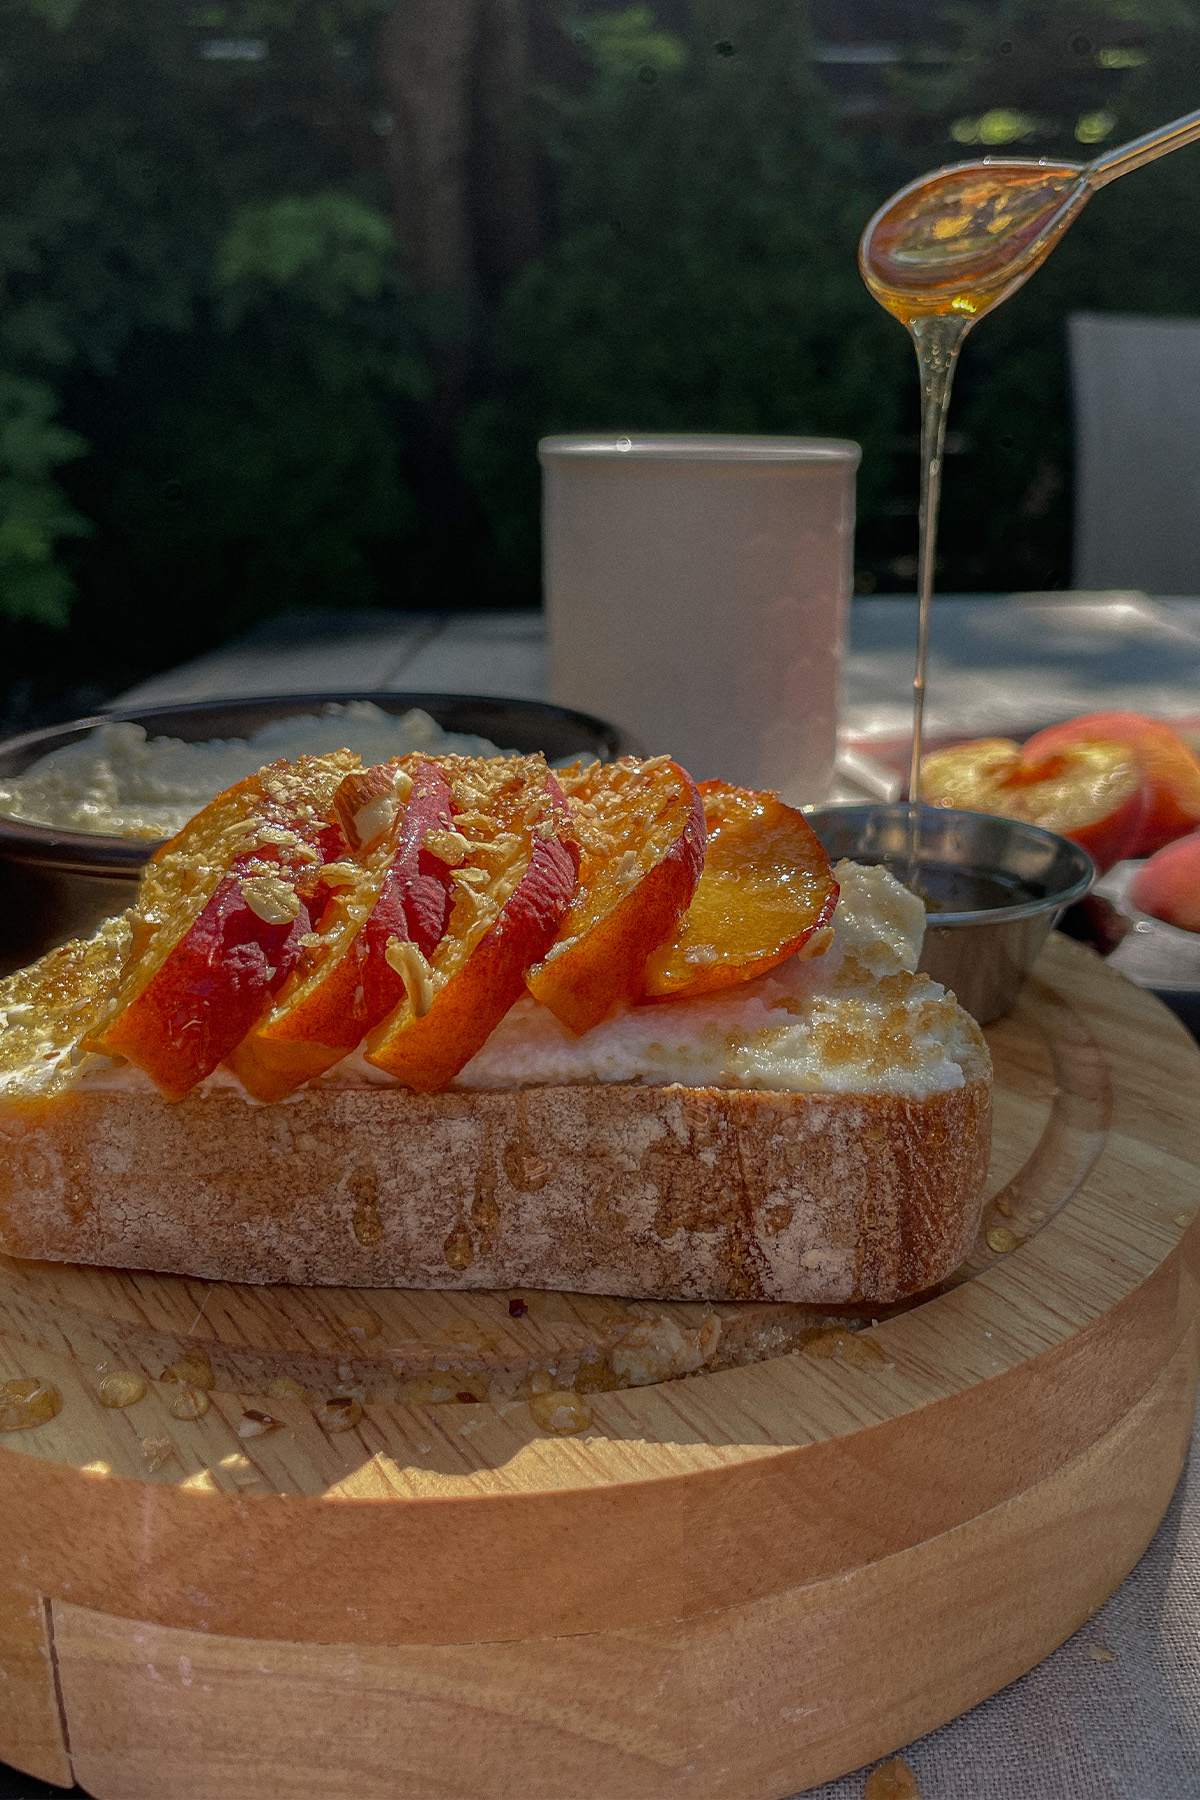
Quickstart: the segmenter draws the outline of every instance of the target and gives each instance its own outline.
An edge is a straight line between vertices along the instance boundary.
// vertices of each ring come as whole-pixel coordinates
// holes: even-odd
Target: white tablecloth
[[[1094,1617],[1040,1666],[974,1710],[908,1747],[903,1753],[916,1775],[922,1800],[1196,1800],[1200,1793],[1200,1436],[1196,1436],[1182,1481],[1166,1516],[1143,1559]],[[859,1773],[809,1791],[807,1800],[863,1800],[864,1775]]]

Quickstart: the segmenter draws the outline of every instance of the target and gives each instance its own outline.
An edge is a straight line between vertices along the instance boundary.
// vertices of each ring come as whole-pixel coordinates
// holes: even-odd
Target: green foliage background
[[[802,14],[790,0],[696,0],[687,40],[660,31],[647,6],[592,18],[574,27],[593,72],[581,95],[544,94],[539,125],[559,172],[556,242],[516,280],[500,307],[498,336],[509,392],[484,400],[469,419],[464,436],[465,467],[485,498],[501,552],[520,560],[527,583],[536,574],[536,468],[527,452],[539,432],[611,427],[852,435],[864,443],[863,499],[868,508],[887,476],[887,449],[899,419],[905,371],[903,338],[867,295],[855,268],[856,243],[874,199],[861,156],[833,130],[832,102],[811,59]]]
[[[988,147],[1079,158],[1195,105],[1200,94],[1200,0],[810,0],[666,0],[629,7],[530,0],[537,90],[505,127],[539,146],[541,246],[511,280],[483,280],[473,295],[416,292],[394,237],[395,195],[372,143],[381,107],[376,48],[392,0],[262,0],[190,10],[175,0],[0,0],[0,705],[20,714],[100,696],[288,607],[531,605],[537,600],[537,436],[549,431],[606,428],[835,433],[861,441],[859,585],[884,592],[911,586],[915,525],[915,382],[906,335],[868,299],[855,271],[855,241],[872,208],[912,174]],[[1200,148],[1119,182],[1096,199],[1037,278],[967,341],[954,408],[940,580],[949,588],[1045,587],[1069,582],[1070,441],[1063,319],[1076,308],[1187,315],[1200,309]],[[902,59],[878,78],[875,112],[858,118],[816,52],[849,18],[854,36],[900,40]],[[255,55],[215,60],[201,52],[215,35],[256,41]]]

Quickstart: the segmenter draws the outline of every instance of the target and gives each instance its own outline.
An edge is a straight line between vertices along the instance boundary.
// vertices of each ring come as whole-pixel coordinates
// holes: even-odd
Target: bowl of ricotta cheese
[[[541,751],[552,764],[637,753],[639,746],[617,728],[587,714],[546,703],[483,696],[377,692],[274,696],[119,710],[0,741],[0,972],[17,966],[70,937],[89,933],[102,919],[129,906],[144,862],[214,796],[271,761],[348,748],[369,764],[416,752],[475,755]]]

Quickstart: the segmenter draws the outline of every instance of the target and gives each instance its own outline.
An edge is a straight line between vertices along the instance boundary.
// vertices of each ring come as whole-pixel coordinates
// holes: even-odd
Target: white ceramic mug
[[[695,435],[619,437],[548,437],[538,446],[543,472],[544,570],[553,700],[609,718],[635,734],[649,753],[670,752],[699,779],[721,777],[746,786],[775,788],[795,804],[821,800],[832,781],[846,613],[851,584],[855,473],[862,453],[854,443],[829,439]]]

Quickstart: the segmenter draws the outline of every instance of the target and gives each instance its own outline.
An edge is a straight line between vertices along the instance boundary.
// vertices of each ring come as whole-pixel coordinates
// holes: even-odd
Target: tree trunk
[[[538,200],[533,146],[519,116],[531,90],[529,0],[483,0],[478,89],[477,173],[482,234],[478,273],[485,288],[500,289],[525,265],[536,251],[538,239]]]
[[[469,296],[476,286],[471,223],[470,164],[472,145],[472,63],[479,21],[480,0],[397,0],[380,27],[379,74],[393,123],[386,140],[386,155],[392,183],[397,234],[418,290],[451,290]]]
[[[452,430],[469,390],[472,360],[479,350],[469,324],[479,302],[491,303],[537,248],[538,206],[533,148],[521,128],[520,111],[530,88],[528,0],[397,0],[380,27],[379,76],[391,115],[384,142],[397,237],[418,292],[456,297],[461,328],[447,331],[432,351],[436,389],[435,411]]]

